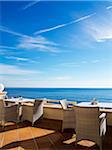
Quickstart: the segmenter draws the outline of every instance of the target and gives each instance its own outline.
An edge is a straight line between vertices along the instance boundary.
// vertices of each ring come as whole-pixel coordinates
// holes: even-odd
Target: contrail
[[[35,32],[34,34],[38,34],[47,32],[60,28],[73,24],[84,20],[89,18],[95,15],[97,13],[94,13],[89,15],[81,17],[80,18],[69,22],[65,24],[58,25],[54,27],[49,28],[40,30]]]
[[[41,0],[36,0],[28,4],[24,7],[21,9],[25,10],[31,7],[39,2]]]

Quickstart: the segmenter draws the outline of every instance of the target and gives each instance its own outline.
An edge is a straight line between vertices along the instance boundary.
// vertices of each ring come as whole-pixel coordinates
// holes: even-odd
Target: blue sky
[[[0,81],[5,84],[6,87],[93,87],[112,88],[112,68],[111,70],[112,62],[112,2],[85,1],[70,1],[17,1],[19,2],[11,1],[1,1],[0,4],[1,8],[0,29],[0,38],[1,36],[0,45]]]

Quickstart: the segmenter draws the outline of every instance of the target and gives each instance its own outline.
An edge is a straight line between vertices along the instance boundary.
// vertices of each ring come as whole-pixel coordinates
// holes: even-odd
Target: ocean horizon
[[[67,99],[69,101],[75,101],[79,102],[86,101],[90,101],[94,98],[101,102],[112,102],[112,88],[56,88],[36,88],[30,87],[32,88],[26,87],[28,88],[14,87],[6,88],[4,89],[8,92],[8,96],[11,97],[18,97],[20,96],[28,98],[45,98],[58,100],[63,99]]]

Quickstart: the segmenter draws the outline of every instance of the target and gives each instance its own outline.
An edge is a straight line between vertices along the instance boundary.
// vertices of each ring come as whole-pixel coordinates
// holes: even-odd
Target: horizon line
[[[112,89],[112,87],[4,87],[7,88],[71,88],[82,89],[80,88],[86,89],[90,88],[91,89]]]

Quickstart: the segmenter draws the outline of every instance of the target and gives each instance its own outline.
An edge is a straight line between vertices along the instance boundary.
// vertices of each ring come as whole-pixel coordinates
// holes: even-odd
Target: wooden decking
[[[97,145],[96,145],[92,142],[85,140],[76,145],[75,140],[75,132],[71,130],[66,130],[62,133],[60,129],[61,129],[61,121],[57,121],[45,119],[43,119],[39,121],[32,127],[30,123],[25,121],[26,122],[16,124],[14,123],[6,123],[4,129],[1,126],[0,129],[0,149],[3,150],[8,150],[6,149],[15,150],[97,150],[99,149]],[[107,133],[103,142],[103,150],[112,150],[112,127],[107,127]]]

